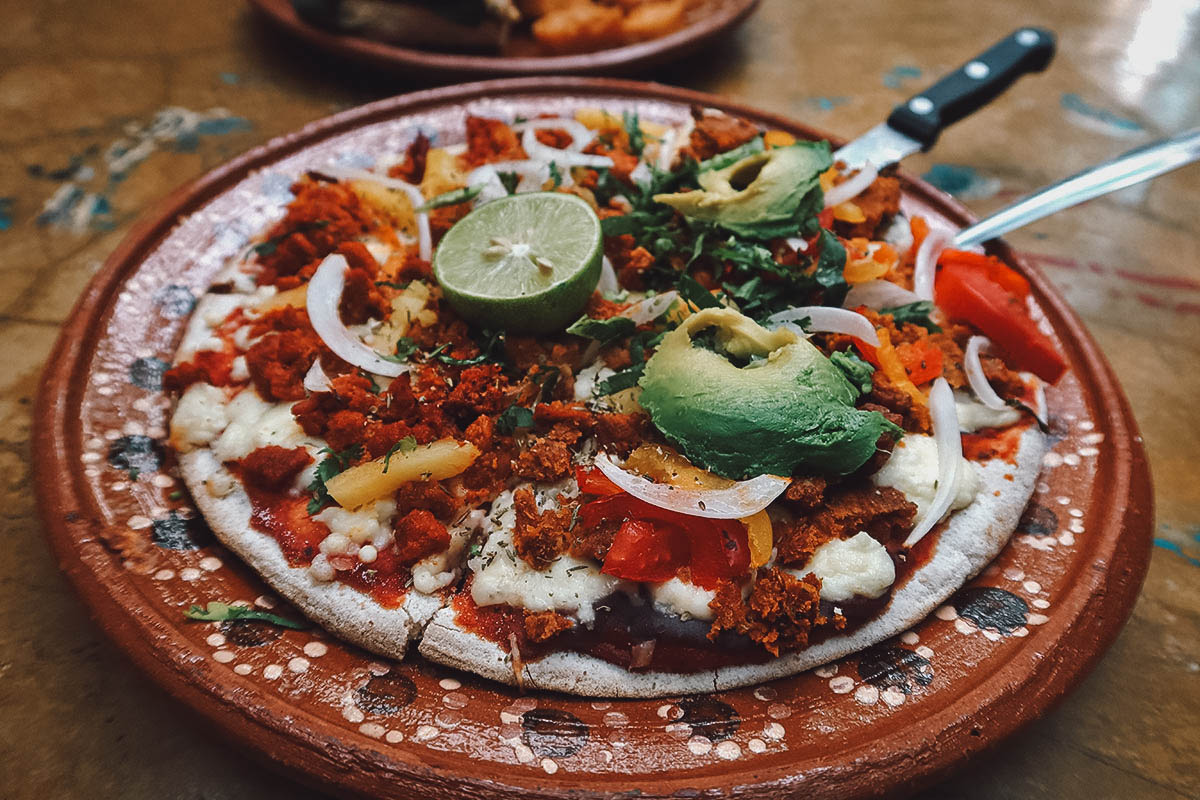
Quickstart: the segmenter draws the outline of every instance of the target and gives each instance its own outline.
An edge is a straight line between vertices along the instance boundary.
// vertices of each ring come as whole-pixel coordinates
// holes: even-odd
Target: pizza
[[[683,125],[657,124],[622,109],[583,109],[572,117],[507,120],[467,115],[459,143],[436,147],[422,134],[369,170],[317,163],[295,182],[286,212],[221,272],[192,315],[164,384],[176,397],[168,439],[196,505],[216,535],[282,596],[333,635],[397,660],[415,647],[429,660],[525,687],[597,696],[654,696],[728,688],[793,674],[895,636],[922,619],[986,565],[1006,543],[1032,493],[1044,448],[1045,392],[1067,367],[1040,323],[1027,280],[993,255],[949,247],[949,235],[901,212],[897,177],[834,164],[827,145],[699,107]]]

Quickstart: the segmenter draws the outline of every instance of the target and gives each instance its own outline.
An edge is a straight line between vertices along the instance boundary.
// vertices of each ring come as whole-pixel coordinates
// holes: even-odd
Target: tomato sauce
[[[289,565],[296,568],[309,566],[319,552],[320,544],[330,532],[326,525],[312,518],[307,511],[308,496],[295,497],[281,492],[265,491],[243,482],[251,501],[251,523],[254,528],[269,535],[277,541]],[[369,565],[356,560],[355,566],[348,570],[337,570],[335,579],[366,593],[385,608],[397,608],[403,601],[411,574],[399,562],[392,547],[380,551],[375,561]]]

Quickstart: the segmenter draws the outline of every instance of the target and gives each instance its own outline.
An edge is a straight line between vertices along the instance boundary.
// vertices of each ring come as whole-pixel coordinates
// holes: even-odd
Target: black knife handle
[[[1026,27],[1018,30],[921,93],[894,108],[887,121],[890,127],[921,142],[925,151],[932,146],[944,128],[972,113],[1000,94],[1022,74],[1043,71],[1055,54],[1055,35],[1044,29]]]

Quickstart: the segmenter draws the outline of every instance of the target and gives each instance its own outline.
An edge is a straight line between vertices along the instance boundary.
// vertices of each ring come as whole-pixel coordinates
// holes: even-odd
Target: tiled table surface
[[[48,556],[34,505],[30,474],[30,420],[38,372],[75,297],[137,217],[179,185],[247,148],[339,109],[418,86],[337,65],[292,45],[231,1],[77,3],[12,0],[0,16],[0,530],[0,794],[13,798],[297,798],[318,796],[260,769],[194,721],[132,668],[89,620]],[[1200,795],[1200,485],[1195,465],[1200,435],[1195,419],[1200,383],[1200,165],[1055,216],[1010,236],[1012,243],[1051,277],[1089,324],[1126,388],[1145,437],[1157,488],[1156,546],[1146,586],[1127,627],[1095,672],[1051,714],[923,798],[1180,798]],[[982,214],[1044,184],[1134,146],[1200,123],[1200,4],[1168,0],[1069,0],[1060,3],[844,2],[765,0],[759,14],[715,51],[644,77],[727,95],[849,137],[879,121],[893,104],[1020,24],[1041,24],[1059,34],[1059,54],[1047,73],[1024,80],[985,112],[951,129],[931,155],[912,157],[905,167],[928,176]]]

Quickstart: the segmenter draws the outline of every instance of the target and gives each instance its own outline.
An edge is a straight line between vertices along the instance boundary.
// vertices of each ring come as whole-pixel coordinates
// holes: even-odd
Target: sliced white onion
[[[321,173],[343,180],[361,180],[374,182],[386,188],[405,192],[413,208],[418,232],[418,241],[419,257],[428,262],[432,257],[432,238],[428,214],[416,210],[425,204],[426,200],[418,187],[408,182],[362,169],[337,165],[331,165],[319,169]]]
[[[323,370],[319,356],[314,362],[312,366],[306,374],[303,383],[304,388],[311,393],[327,392],[331,390],[331,383],[329,378]]]
[[[980,402],[988,408],[995,410],[1003,410],[1008,408],[1007,404],[994,390],[986,378],[980,358],[981,351],[991,346],[990,340],[983,336],[971,336],[964,352],[964,370],[971,388]]]
[[[602,259],[602,264],[600,276],[596,289],[605,295],[614,294],[620,291],[620,287],[616,273],[611,261],[606,255]]]
[[[564,149],[574,152],[579,152],[595,138],[595,134],[579,121],[569,118],[545,118],[528,120],[511,126],[514,131],[518,132],[533,131],[547,129],[558,129],[565,130],[572,138],[572,142]]]
[[[658,150],[656,162],[657,168],[661,171],[670,171],[671,165],[675,155],[675,146],[678,136],[678,132],[674,127],[667,130],[658,143]]]
[[[798,237],[790,237],[785,240],[787,245],[797,252],[806,252],[808,249],[808,243],[805,239]]]
[[[639,325],[647,323],[655,319],[670,308],[673,303],[679,298],[678,291],[672,290],[649,297],[637,302],[620,312],[620,316],[627,317]]]
[[[873,346],[878,346],[880,342],[875,328],[867,318],[856,312],[848,309],[819,306],[810,307],[794,307],[776,313],[768,317],[765,322],[768,327],[778,324],[801,321],[806,318],[810,319],[809,332],[822,332],[846,334],[859,339]]]
[[[630,178],[636,186],[646,186],[653,180],[653,176],[647,163],[643,161],[639,161],[637,165],[630,173]]]
[[[787,478],[765,475],[738,482],[726,489],[683,489],[653,482],[623,469],[610,460],[606,453],[596,455],[595,464],[605,476],[620,488],[636,498],[655,506],[687,515],[716,519],[740,519],[761,511],[785,491],[790,482]]]
[[[874,309],[888,308],[910,304],[921,299],[917,295],[890,281],[882,279],[875,279],[858,284],[852,285],[843,302],[843,308],[853,309],[862,306]]]
[[[920,300],[932,301],[934,297],[934,287],[937,261],[942,251],[952,243],[952,236],[947,232],[940,230],[930,230],[920,245],[915,262],[913,278],[914,292]]]
[[[306,305],[311,324],[324,343],[338,356],[349,363],[375,374],[388,377],[396,377],[409,371],[410,365],[387,360],[347,329],[340,319],[339,307],[345,283],[345,274],[348,268],[347,260],[342,256],[335,254],[326,257],[312,277],[307,288]]]
[[[537,139],[534,128],[527,128],[522,137],[522,144],[527,154],[533,159],[556,163],[561,166],[581,166],[593,168],[610,168],[614,166],[613,160],[609,157],[581,153],[552,147],[544,144]]]
[[[878,175],[878,171],[870,162],[866,162],[861,168],[859,172],[845,181],[830,188],[824,195],[824,208],[830,208],[852,199],[864,191],[874,182]]]
[[[915,527],[904,542],[904,547],[911,547],[921,540],[942,518],[950,509],[957,491],[957,474],[962,460],[962,444],[954,395],[945,378],[938,378],[931,387],[929,398],[929,408],[938,461],[937,488],[933,499],[922,518],[917,521]]]

